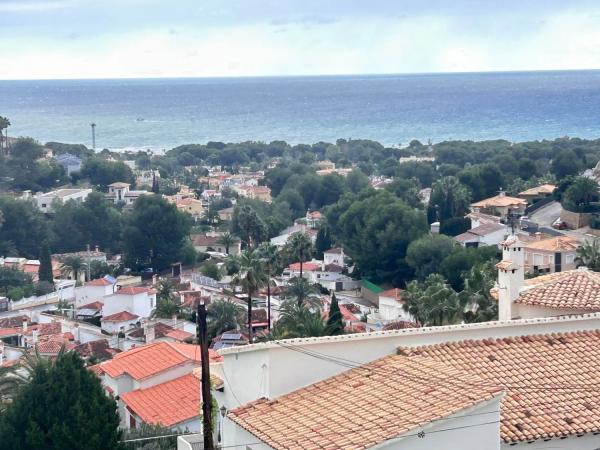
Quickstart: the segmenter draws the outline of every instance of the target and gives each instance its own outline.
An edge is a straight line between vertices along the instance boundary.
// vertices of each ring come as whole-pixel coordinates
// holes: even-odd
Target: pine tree
[[[330,335],[336,335],[343,334],[345,326],[343,320],[341,312],[335,293],[332,294],[332,295],[328,318],[326,326]]]
[[[97,376],[85,368],[82,360],[75,352],[60,353],[54,362],[39,361],[33,368],[30,382],[21,389],[0,419],[0,449],[23,450],[69,450],[83,447],[87,450],[122,450],[123,446],[119,443],[120,435],[116,401],[106,395]]]
[[[159,183],[158,178],[157,178],[155,173],[153,173],[152,184],[152,186],[151,191],[156,194],[158,194],[160,191]]]
[[[316,237],[315,246],[318,258],[321,259],[323,258],[323,254],[325,251],[330,249],[332,244],[330,235],[328,227],[322,226],[319,230]]]
[[[40,257],[40,264],[38,274],[38,278],[40,282],[45,281],[53,285],[54,281],[52,266],[50,250],[47,243],[45,242],[41,245]]]

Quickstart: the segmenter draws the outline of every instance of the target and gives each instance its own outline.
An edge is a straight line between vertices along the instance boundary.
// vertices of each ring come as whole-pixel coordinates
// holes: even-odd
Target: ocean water
[[[480,140],[501,138],[516,141],[557,138],[568,135],[589,138],[600,138],[600,71],[570,71],[566,72],[534,72],[357,76],[244,78],[23,81],[0,81],[0,115],[9,117],[12,123],[9,136],[33,136],[42,142],[57,141],[91,145],[90,123],[96,123],[96,147],[115,149],[150,149],[158,151],[187,143],[202,143],[212,140],[228,142],[285,140],[292,143],[334,142],[337,138],[372,139],[388,145],[405,145],[412,139],[436,142],[452,139]]]

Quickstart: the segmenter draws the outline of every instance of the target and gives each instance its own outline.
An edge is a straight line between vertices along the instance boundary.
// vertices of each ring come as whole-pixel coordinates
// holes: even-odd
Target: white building
[[[600,313],[582,316],[531,319],[411,329],[316,338],[296,339],[222,349],[224,377],[227,382],[221,392],[215,392],[218,403],[227,410],[222,426],[223,446],[242,446],[249,450],[290,448],[375,449],[443,449],[458,450],[526,448],[531,449],[590,450],[600,446],[600,413],[595,406],[600,398],[595,374],[600,370]]]
[[[145,195],[149,195],[153,193],[143,190],[131,190],[129,183],[120,182],[116,182],[109,185],[108,186],[109,191],[106,195],[107,198],[111,200],[116,204],[119,203],[123,203],[127,206],[132,205],[140,196]]]
[[[44,213],[53,213],[53,202],[65,202],[72,200],[78,203],[83,202],[92,191],[92,189],[60,189],[54,191],[38,194],[34,197],[37,207]]]
[[[496,246],[503,242],[506,238],[508,234],[508,230],[505,224],[498,223],[489,223],[480,225],[452,238],[464,247]]]
[[[525,280],[525,249],[527,244],[516,237],[512,236],[502,244],[503,260],[496,265],[498,272],[498,281],[495,290],[499,303],[499,317],[502,321],[517,318],[534,318],[580,314],[594,312],[600,312],[600,274],[590,271],[584,267],[568,271],[548,274]]]
[[[337,265],[341,267],[345,267],[344,260],[344,253],[343,248],[339,247],[340,248],[332,248],[328,250],[323,253],[324,257],[323,261],[325,265],[333,264]]]
[[[154,289],[145,287],[125,287],[116,291],[111,295],[104,297],[103,313],[103,317],[126,311],[143,318],[149,317],[156,306],[156,292]]]
[[[75,299],[75,306],[78,307],[100,300],[107,296],[112,295],[115,291],[116,282],[108,277],[92,280],[87,282],[82,286],[76,287],[74,291]]]

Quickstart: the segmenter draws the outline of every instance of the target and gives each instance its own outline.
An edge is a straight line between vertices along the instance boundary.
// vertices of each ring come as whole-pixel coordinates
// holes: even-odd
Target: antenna
[[[94,151],[96,148],[95,131],[96,125],[95,123],[91,123],[90,126],[91,126],[92,134],[92,145]]]

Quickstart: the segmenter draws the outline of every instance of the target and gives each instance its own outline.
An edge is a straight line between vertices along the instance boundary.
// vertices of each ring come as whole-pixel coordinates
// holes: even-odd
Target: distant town
[[[294,146],[282,141],[190,144],[156,155],[148,151],[118,153],[78,145],[9,137],[10,119],[0,120],[0,448],[28,448],[45,442],[75,442],[84,430],[92,430],[89,448],[194,450],[199,448],[288,449],[592,449],[600,446],[600,240],[600,141],[569,138],[535,142],[481,141],[413,142],[390,148],[373,141],[348,139]]]

